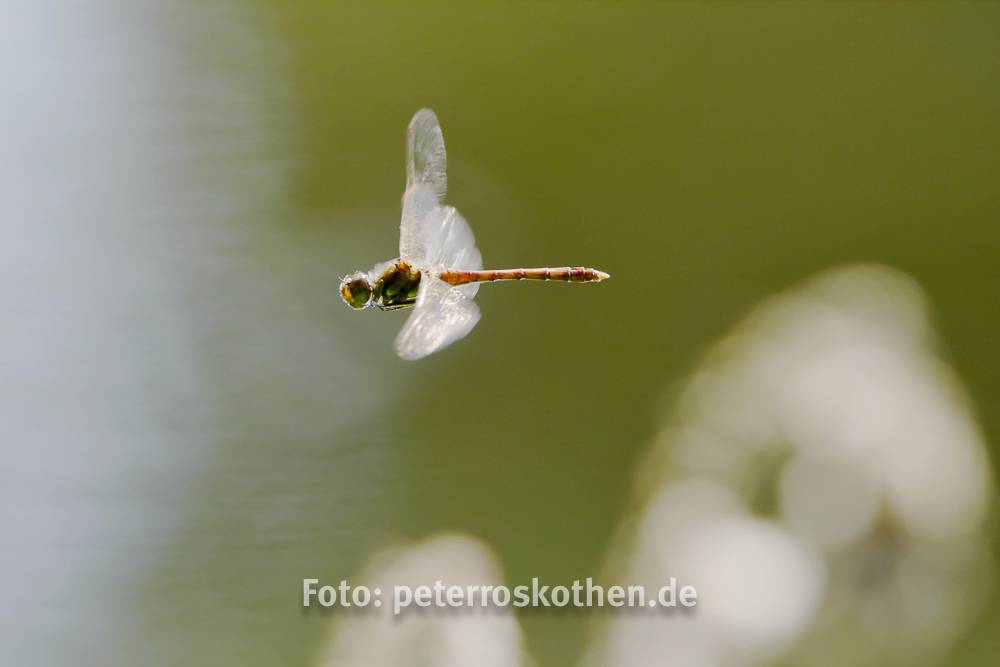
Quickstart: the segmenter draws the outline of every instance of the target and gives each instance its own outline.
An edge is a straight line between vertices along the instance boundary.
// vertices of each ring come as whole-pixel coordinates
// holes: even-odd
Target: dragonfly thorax
[[[396,260],[388,265],[373,278],[373,304],[383,310],[388,310],[413,306],[416,300],[421,280],[421,273],[406,261]]]

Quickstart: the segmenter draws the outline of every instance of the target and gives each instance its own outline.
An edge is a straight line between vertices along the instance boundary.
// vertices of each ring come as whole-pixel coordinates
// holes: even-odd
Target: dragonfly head
[[[358,272],[342,278],[340,285],[340,293],[342,298],[347,305],[355,309],[363,309],[369,306],[371,302],[373,293],[373,289],[367,273],[362,272]]]

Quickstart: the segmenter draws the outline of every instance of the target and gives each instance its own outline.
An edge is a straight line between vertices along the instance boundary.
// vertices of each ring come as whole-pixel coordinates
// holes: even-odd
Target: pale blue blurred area
[[[336,343],[334,314],[337,246],[324,234],[305,244],[290,240],[284,198],[292,158],[286,141],[290,99],[272,84],[280,75],[280,45],[269,52],[238,11],[158,3],[21,3],[7,9],[0,33],[4,103],[0,114],[3,245],[2,416],[2,628],[4,661],[14,665],[168,663],[171,654],[151,652],[147,635],[179,637],[169,626],[148,628],[145,600],[159,581],[168,588],[166,617],[207,612],[203,588],[244,555],[305,532],[305,539],[333,533],[349,541],[371,530],[366,511],[379,512],[368,485],[392,474],[380,429],[370,427],[363,442],[338,443],[336,433],[365,419],[365,399],[393,387],[375,386],[374,367],[363,367]],[[331,517],[311,501],[316,497],[367,508]],[[172,559],[189,539],[199,546],[198,562],[174,565]],[[344,467],[312,476],[325,457],[338,456]],[[249,521],[241,539],[231,539],[229,521]],[[237,597],[221,610],[224,616],[249,605]],[[288,517],[309,517],[316,525],[306,529]],[[257,63],[227,64],[259,52]],[[198,517],[213,517],[199,529]]]
[[[491,3],[487,5],[148,1],[46,2],[12,1],[0,26],[0,300],[6,317],[0,331],[0,646],[10,664],[315,664],[331,631],[329,616],[302,613],[297,595],[302,577],[354,577],[382,546],[444,530],[462,531],[490,545],[508,581],[585,579],[603,570],[634,500],[636,469],[705,349],[766,298],[826,268],[861,261],[885,263],[910,275],[925,293],[939,349],[963,384],[994,466],[1000,416],[998,228],[1000,10],[988,4]],[[449,197],[471,223],[488,267],[589,264],[614,276],[600,285],[495,285],[480,290],[483,320],[466,340],[416,365],[397,360],[390,347],[405,313],[350,313],[335,294],[338,277],[395,256],[406,122],[423,105],[438,112],[449,151]],[[528,650],[543,665],[577,665],[593,629],[584,616],[532,614],[520,620]],[[999,616],[992,596],[949,654],[949,664],[993,665]]]

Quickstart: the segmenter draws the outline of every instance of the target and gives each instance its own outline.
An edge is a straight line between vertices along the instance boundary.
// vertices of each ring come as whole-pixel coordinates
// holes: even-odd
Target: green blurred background
[[[631,505],[635,470],[663,418],[671,390],[696,366],[700,354],[762,299],[824,268],[857,261],[886,263],[913,276],[927,292],[943,350],[965,384],[988,442],[1000,439],[1000,267],[1000,6],[988,3],[432,3],[258,2],[203,7],[191,1],[150,13],[171,60],[162,88],[121,104],[155,105],[162,119],[148,133],[160,151],[150,181],[169,180],[176,195],[159,203],[158,234],[174,312],[185,333],[191,369],[153,397],[175,475],[147,469],[113,503],[138,498],[172,508],[153,538],[136,527],[106,557],[148,563],[128,595],[138,623],[129,636],[136,664],[309,664],[321,650],[331,617],[298,608],[301,578],[350,579],[379,547],[445,530],[466,531],[495,547],[509,581],[568,581],[601,573],[616,526]],[[417,364],[400,361],[390,346],[406,314],[350,311],[337,300],[338,277],[396,256],[406,123],[424,105],[438,112],[449,151],[449,199],[471,223],[488,267],[583,264],[609,271],[614,278],[598,286],[495,285],[479,291],[482,321],[467,339]],[[574,665],[590,627],[584,614],[523,614],[528,650],[544,665]],[[953,651],[949,664],[990,665],[1000,653],[1000,616],[994,608]]]
[[[252,371],[256,351],[236,334],[233,364],[218,363],[217,382],[232,388],[233,437],[220,449],[157,589],[158,633],[192,661],[251,664],[302,663],[323,639],[325,619],[294,610],[297,580],[310,574],[334,581],[357,573],[370,551],[398,537],[418,538],[441,528],[465,531],[495,546],[511,581],[583,579],[600,571],[614,527],[628,505],[633,468],[656,427],[662,394],[691,368],[706,343],[724,332],[758,300],[818,270],[844,262],[879,261],[909,272],[928,290],[949,356],[971,391],[990,440],[1000,435],[1000,367],[994,354],[1000,322],[1000,123],[1000,8],[992,6],[813,4],[590,3],[382,5],[265,2],[242,16],[273,39],[284,60],[283,76],[259,94],[281,112],[273,131],[289,135],[287,185],[275,210],[253,222],[253,271],[278,284],[269,306],[282,327],[317,326],[328,332],[307,349],[285,349],[281,339],[267,341],[269,352],[284,356],[276,377]],[[405,125],[422,105],[438,112],[449,150],[450,200],[471,221],[488,267],[587,264],[612,272],[613,280],[596,288],[506,284],[481,290],[482,323],[466,341],[417,365],[399,361],[390,350],[403,314],[353,313],[336,302],[337,277],[396,255]],[[522,619],[532,653],[545,665],[572,665],[588,628],[583,617],[537,614]],[[327,359],[346,353],[373,385],[357,390]],[[201,613],[176,614],[177,595],[202,601]],[[969,665],[993,661],[970,649]],[[203,58],[220,55],[206,43]]]

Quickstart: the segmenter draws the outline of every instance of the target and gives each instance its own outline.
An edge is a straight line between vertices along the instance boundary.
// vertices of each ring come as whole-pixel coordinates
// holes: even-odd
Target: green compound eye
[[[340,293],[342,298],[347,305],[355,309],[363,309],[368,306],[372,298],[373,290],[366,273],[359,272],[346,277],[341,281],[340,288]]]

